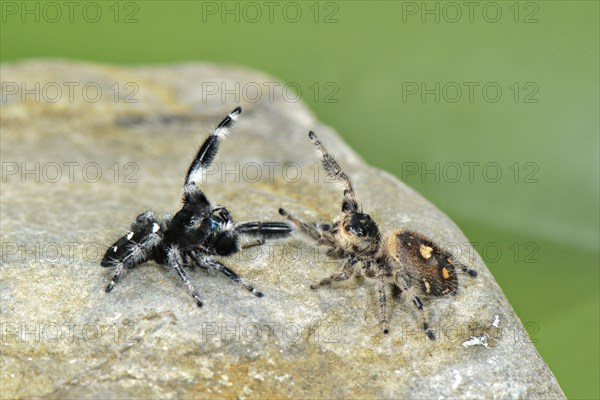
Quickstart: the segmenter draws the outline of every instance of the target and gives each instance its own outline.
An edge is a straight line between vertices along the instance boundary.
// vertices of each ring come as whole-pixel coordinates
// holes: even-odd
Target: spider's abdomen
[[[405,268],[407,273],[422,289],[424,293],[438,296],[442,296],[451,293],[456,293],[458,288],[458,279],[455,268],[450,254],[442,249],[427,238],[418,233],[400,229],[392,234],[388,240],[388,251],[393,259]]]
[[[123,256],[126,246],[129,241],[126,236],[124,236],[116,241],[115,243],[108,248],[103,257],[100,263],[102,267],[114,267],[118,263],[120,258]]]
[[[119,239],[108,248],[101,261],[101,266],[106,267],[114,267],[121,262],[126,267],[130,267],[148,260],[148,256],[147,251],[158,245],[162,239],[162,232],[159,223],[151,212],[140,214],[132,226],[132,231]]]

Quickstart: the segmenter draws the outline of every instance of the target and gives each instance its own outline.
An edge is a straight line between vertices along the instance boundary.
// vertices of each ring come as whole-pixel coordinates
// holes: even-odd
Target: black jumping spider
[[[334,219],[332,224],[321,225],[306,223],[299,220],[283,209],[278,210],[307,235],[319,244],[329,247],[327,254],[331,258],[341,260],[343,270],[310,287],[314,289],[328,285],[335,281],[344,281],[351,277],[355,271],[356,264],[361,263],[365,277],[376,279],[379,296],[380,321],[384,333],[389,333],[387,310],[387,288],[390,284],[398,289],[403,300],[415,314],[429,339],[434,340],[435,336],[429,327],[418,292],[436,296],[442,296],[450,293],[455,294],[458,288],[458,280],[455,266],[474,278],[477,272],[456,262],[449,253],[419,233],[399,229],[382,238],[376,223],[359,208],[351,182],[334,158],[333,158],[311,130],[309,137],[322,156],[322,163],[329,176],[343,187],[342,213]]]
[[[233,271],[210,256],[229,256],[241,250],[241,236],[259,238],[252,245],[262,244],[266,238],[278,238],[286,236],[292,231],[292,226],[283,222],[252,222],[236,224],[225,207],[217,206],[213,207],[197,185],[216,155],[220,139],[227,137],[228,129],[242,112],[239,106],[223,120],[201,146],[186,175],[183,198],[183,207],[172,217],[168,216],[158,219],[151,210],[139,215],[131,227],[131,232],[117,240],[106,252],[101,262],[101,266],[117,268],[105,292],[110,292],[125,270],[147,261],[154,261],[159,264],[171,266],[175,269],[198,306],[203,305],[185,271],[186,267],[198,266],[212,272],[219,272],[229,279],[239,284],[258,297],[264,295],[243,280]]]

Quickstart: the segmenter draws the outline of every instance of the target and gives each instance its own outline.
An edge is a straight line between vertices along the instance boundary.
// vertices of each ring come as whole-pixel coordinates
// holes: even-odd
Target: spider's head
[[[375,247],[379,241],[380,235],[378,227],[368,214],[353,212],[346,214],[346,215],[341,222],[341,234],[348,244],[358,250],[364,250]]]
[[[206,212],[207,211],[185,206],[175,214],[172,219],[169,228],[165,233],[165,239],[167,243],[174,243],[178,245],[183,249],[191,249],[203,244],[210,234],[211,226],[211,220],[207,216]]]
[[[344,225],[344,229],[350,234],[358,237],[371,238],[375,238],[379,236],[379,231],[377,226],[368,214],[358,213],[351,213],[347,219]]]

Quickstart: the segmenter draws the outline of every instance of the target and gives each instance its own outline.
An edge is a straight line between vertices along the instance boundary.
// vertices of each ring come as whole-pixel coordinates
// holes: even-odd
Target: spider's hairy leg
[[[202,182],[206,173],[206,168],[211,164],[215,157],[218,150],[220,140],[228,136],[228,130],[237,119],[242,111],[241,107],[237,107],[225,117],[208,138],[204,142],[200,148],[194,160],[191,164],[186,175],[185,186],[195,183],[199,183]]]
[[[167,255],[167,263],[175,269],[186,286],[188,292],[194,299],[198,307],[202,307],[203,305],[202,301],[201,301],[197,292],[193,286],[186,273],[184,269],[184,261],[181,253],[177,246],[173,245],[169,248]]]
[[[105,291],[107,293],[111,292],[116,284],[119,280],[124,271],[124,264],[121,262],[119,262],[116,267],[115,273],[113,275],[108,285],[106,286]]]
[[[154,247],[158,245],[162,239],[162,231],[160,225],[151,211],[140,214],[132,225],[131,232],[117,240],[115,243],[108,248],[101,262],[102,267],[116,267],[116,270],[105,290],[107,293],[111,291],[119,280],[126,268],[130,268],[148,260]]]
[[[267,239],[278,239],[288,237],[293,230],[292,226],[284,222],[247,222],[238,225],[233,229],[240,235],[251,237],[258,237],[258,239],[252,243],[242,246],[245,248],[264,244]]]
[[[359,209],[355,194],[350,180],[333,156],[332,157],[323,144],[317,137],[313,131],[310,131],[308,135],[314,145],[320,153],[322,158],[322,165],[330,177],[336,182],[342,186],[344,196],[342,206],[342,212],[358,212]]]
[[[478,274],[476,270],[471,269],[464,265],[460,264],[459,263],[459,267],[461,271],[467,274],[472,277],[477,277]]]
[[[422,301],[416,293],[414,287],[408,285],[405,279],[398,273],[395,277],[395,283],[401,291],[401,296],[407,305],[413,312],[413,313],[418,320],[427,337],[431,340],[435,340],[435,335],[429,328],[430,325],[427,320],[424,310]]]
[[[295,225],[304,233],[315,241],[320,242],[324,239],[324,235],[323,231],[319,230],[317,226],[313,224],[309,224],[302,221],[298,219],[282,208],[279,208],[279,214],[285,217],[289,220]]]
[[[384,334],[389,334],[389,325],[387,313],[387,303],[386,284],[384,276],[381,276],[378,281],[377,288],[379,296],[379,305],[380,323]]]
[[[337,273],[332,274],[331,276],[322,280],[317,284],[310,285],[310,289],[317,289],[321,287],[330,285],[334,281],[343,281],[349,279],[354,271],[354,268],[357,262],[355,258],[350,257],[350,258],[345,259],[342,265],[342,271]]]
[[[214,271],[219,272],[232,281],[240,285],[253,294],[258,297],[262,297],[265,295],[263,293],[257,290],[252,286],[247,283],[233,271],[224,265],[217,261],[211,259],[203,255],[196,251],[190,251],[189,254],[196,264],[200,267],[206,269],[210,271]]]
[[[327,223],[323,224],[317,223],[312,224],[319,230],[322,231],[327,231],[331,230],[332,226],[332,224]]]

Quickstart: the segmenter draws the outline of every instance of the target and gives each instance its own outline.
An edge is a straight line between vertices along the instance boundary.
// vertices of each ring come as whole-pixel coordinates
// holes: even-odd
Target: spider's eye
[[[362,228],[359,226],[354,226],[350,225],[346,227],[346,230],[351,233],[358,236],[363,236],[364,234]]]
[[[189,227],[194,226],[197,222],[197,217],[192,217],[187,221],[186,226]]]
[[[212,217],[211,218],[211,230],[214,231],[220,231],[221,221],[222,223],[221,219],[215,216],[214,216]]]
[[[367,236],[376,236],[378,231],[377,226],[373,222],[370,217],[366,214],[361,214],[357,213],[352,215],[345,228],[349,232],[355,235],[360,237]]]

